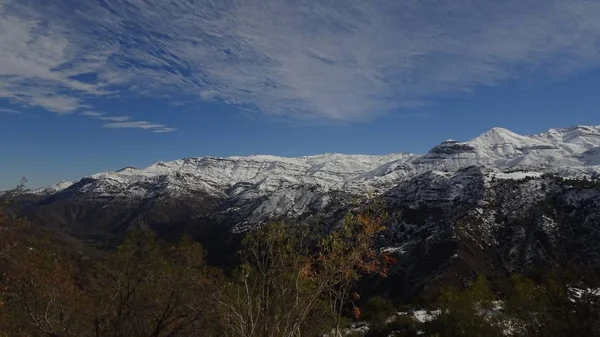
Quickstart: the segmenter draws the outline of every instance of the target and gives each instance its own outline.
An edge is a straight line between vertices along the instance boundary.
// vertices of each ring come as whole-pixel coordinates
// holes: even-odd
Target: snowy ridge
[[[403,153],[384,155],[349,155],[333,153],[292,158],[263,155],[224,158],[212,157],[188,158],[167,162],[159,162],[142,169],[128,167],[117,171],[102,172],[88,177],[76,184],[63,182],[36,191],[36,193],[57,193],[66,189],[76,189],[80,192],[106,197],[111,196],[146,198],[158,195],[183,195],[200,192],[218,196],[241,194],[251,189],[254,197],[300,186],[311,187],[323,192],[337,190],[355,194],[361,194],[372,191],[385,191],[402,181],[430,171],[453,172],[469,166],[481,166],[501,171],[532,171],[576,177],[596,175],[600,174],[600,126],[578,126],[569,128],[552,129],[536,135],[524,136],[502,128],[494,128],[467,142],[446,140],[423,155]]]
[[[50,186],[49,186],[33,190],[29,193],[40,195],[43,195],[56,193],[68,188],[75,183],[68,181],[60,181]]]

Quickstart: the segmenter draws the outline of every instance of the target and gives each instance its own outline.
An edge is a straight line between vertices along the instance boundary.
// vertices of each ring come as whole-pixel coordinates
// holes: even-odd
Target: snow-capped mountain
[[[166,238],[188,232],[200,239],[214,260],[232,252],[232,236],[269,219],[282,219],[307,222],[316,226],[337,224],[354,202],[370,192],[380,195],[392,217],[379,241],[380,247],[399,256],[400,263],[395,274],[388,281],[392,288],[401,283],[407,292],[419,290],[442,275],[460,275],[474,271],[495,274],[509,273],[526,267],[555,261],[566,252],[581,261],[600,260],[600,247],[592,243],[600,241],[600,126],[576,126],[525,136],[500,128],[494,128],[469,141],[446,140],[425,154],[355,155],[329,154],[292,158],[269,156],[188,158],[169,162],[159,162],[143,169],[130,168],[95,174],[72,184],[62,183],[38,191],[24,210],[34,221],[97,244],[117,240],[132,226],[149,226]]]
[[[533,169],[565,175],[582,175],[595,174],[599,173],[599,167],[585,158],[585,153],[597,147],[600,140],[600,126],[577,126],[563,129],[553,129],[537,135],[523,136],[502,128],[493,128],[474,139],[464,143],[453,141],[447,141],[434,148],[417,161],[421,163],[431,163],[431,167],[442,167],[450,170],[473,165],[480,165],[500,169]]]
[[[70,194],[85,194],[90,197],[151,198],[161,195],[188,195],[200,192],[220,197],[239,196],[252,190],[253,195],[247,197],[263,196],[274,191],[302,186],[325,192],[336,190],[356,194],[389,189],[398,182],[428,171],[452,171],[471,166],[481,166],[501,170],[528,170],[574,177],[600,175],[600,126],[578,126],[564,129],[553,129],[540,134],[523,136],[502,128],[494,128],[467,142],[447,140],[422,155],[404,153],[385,155],[355,155],[329,154],[292,158],[269,156],[230,157],[224,158],[209,157],[189,158],[168,162],[159,162],[143,169],[129,167],[113,172],[104,172],[90,176],[75,184],[64,182],[36,191],[36,193],[59,192],[68,188]]]
[[[467,142],[446,140],[423,155],[402,153],[386,155],[356,155],[328,154],[291,158],[271,156],[257,156],[218,158],[214,157],[188,158],[167,162],[159,162],[142,169],[129,167],[113,172],[102,172],[83,179],[76,183],[62,182],[33,192],[37,194],[50,195],[51,200],[76,199],[96,200],[108,205],[122,199],[128,203],[143,202],[147,203],[165,199],[193,199],[201,195],[217,200],[226,200],[230,207],[223,212],[235,213],[244,205],[253,204],[251,212],[246,212],[238,225],[251,224],[272,217],[293,217],[325,208],[335,200],[330,197],[333,192],[350,197],[372,192],[383,193],[401,182],[426,172],[453,172],[469,166],[480,166],[501,171],[530,171],[555,174],[568,177],[587,177],[600,175],[600,126],[578,126],[570,128],[552,129],[537,135],[523,136],[502,128],[494,128]]]

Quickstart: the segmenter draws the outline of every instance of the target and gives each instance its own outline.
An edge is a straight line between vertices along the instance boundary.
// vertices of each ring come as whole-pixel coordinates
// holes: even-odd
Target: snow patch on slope
[[[74,184],[73,182],[67,181],[60,181],[56,183],[49,186],[33,190],[29,193],[40,195],[57,193],[68,188]]]

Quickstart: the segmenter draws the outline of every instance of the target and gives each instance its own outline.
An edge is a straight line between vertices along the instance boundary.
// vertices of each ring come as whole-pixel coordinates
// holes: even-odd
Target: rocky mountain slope
[[[41,224],[64,231],[76,237],[96,243],[117,240],[132,226],[150,226],[167,238],[189,231],[201,240],[215,259],[228,249],[231,236],[268,219],[283,218],[295,221],[308,221],[318,226],[338,222],[353,202],[368,193],[381,195],[389,212],[394,215],[380,241],[381,248],[393,252],[401,258],[396,273],[381,286],[400,297],[424,288],[431,282],[454,275],[476,272],[504,274],[530,266],[559,261],[567,256],[583,263],[599,260],[600,249],[590,243],[600,239],[600,126],[578,126],[552,130],[536,135],[523,136],[501,128],[494,128],[467,142],[446,140],[423,155],[402,153],[378,156],[330,154],[293,158],[268,156],[187,158],[170,162],[160,162],[143,169],[129,168],[92,175],[74,183],[63,182],[44,189],[33,191],[24,212]]]

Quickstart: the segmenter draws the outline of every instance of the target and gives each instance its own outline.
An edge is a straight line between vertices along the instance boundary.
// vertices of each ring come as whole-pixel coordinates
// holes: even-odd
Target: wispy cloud
[[[165,126],[165,125],[153,123],[145,121],[133,121],[129,122],[117,122],[104,124],[103,126],[107,128],[135,128],[139,129],[150,130],[157,133],[161,133],[172,132],[176,130],[175,128],[170,128]]]
[[[202,92],[200,94],[201,99],[206,101],[210,101],[215,99],[219,96],[219,92],[214,90],[210,90]]]
[[[14,102],[30,106],[39,106],[51,111],[61,114],[73,112],[80,108],[85,106],[83,97],[87,94],[99,95],[103,93],[101,87],[88,84],[72,79],[77,73],[65,68],[75,57],[69,37],[61,28],[55,25],[45,23],[44,18],[35,16],[18,8],[11,10],[13,2],[0,5],[0,53],[0,98],[6,98]]]
[[[85,112],[81,112],[80,115],[84,116],[93,117],[97,117],[105,115],[102,113],[91,111],[83,111]]]
[[[108,128],[131,129],[137,128],[151,131],[155,133],[166,133],[173,132],[177,130],[176,128],[169,127],[162,124],[154,123],[146,121],[132,121],[130,116],[106,116],[100,113],[94,112],[89,112],[85,113],[82,113],[82,115],[86,115],[103,121],[112,122],[103,124],[103,127]]]
[[[108,128],[120,128],[124,129],[129,128],[136,128],[140,129],[149,130],[155,133],[166,133],[176,131],[176,128],[168,127],[164,125],[145,121],[131,121],[132,117],[128,116],[106,116],[105,114],[93,111],[85,111],[79,114],[81,115],[90,117],[107,122],[113,122],[103,124],[103,127]]]
[[[8,108],[0,108],[0,113],[18,114],[21,114],[21,111],[16,110]]]
[[[99,119],[104,121],[123,122],[127,121],[131,119],[131,117],[127,116],[118,116],[110,117],[106,116],[108,117],[96,117]]]
[[[540,76],[561,77],[600,65],[600,1],[549,0],[491,1],[469,0],[411,1],[384,0],[380,1],[348,0],[319,1],[217,0],[182,1],[102,0],[52,2],[33,0],[29,1],[6,1],[0,7],[0,96],[24,105],[39,106],[58,113],[68,113],[88,108],[90,98],[126,93],[138,95],[195,95],[198,100],[216,100],[283,118],[352,121],[365,119],[424,101],[440,93],[466,91],[481,85],[488,86],[506,80]]]
[[[158,128],[152,129],[152,132],[157,133],[168,133],[173,132],[177,130],[176,128],[166,127],[161,127],[163,128]]]

